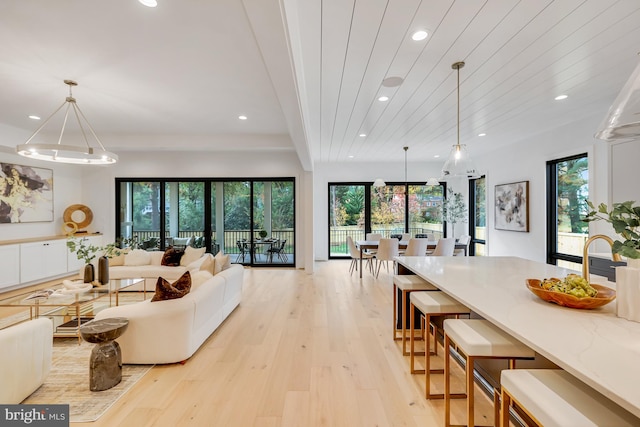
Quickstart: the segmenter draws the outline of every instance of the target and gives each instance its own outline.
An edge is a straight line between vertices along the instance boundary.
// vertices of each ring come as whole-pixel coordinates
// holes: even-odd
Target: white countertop
[[[517,338],[545,357],[634,414],[640,418],[640,324],[615,316],[615,300],[604,307],[592,310],[582,310],[567,308],[541,300],[526,288],[525,279],[532,278],[563,277],[572,271],[546,264],[515,257],[397,257],[398,262]],[[595,283],[613,287],[611,283],[604,280]]]

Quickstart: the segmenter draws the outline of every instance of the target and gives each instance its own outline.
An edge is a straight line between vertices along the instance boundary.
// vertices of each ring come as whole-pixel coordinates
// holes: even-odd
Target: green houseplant
[[[121,251],[117,248],[115,243],[111,243],[104,246],[96,246],[88,243],[88,238],[82,238],[78,239],[73,236],[70,236],[67,241],[67,246],[72,253],[76,253],[77,259],[84,261],[85,265],[84,274],[84,282],[87,283],[93,282],[95,278],[95,269],[92,263],[100,251],[102,253],[101,258],[110,258],[114,256],[120,255]],[[102,262],[100,265],[102,269],[107,268],[106,272],[100,272],[100,277],[107,277],[106,281],[108,281],[108,267],[102,267]]]
[[[455,238],[455,224],[459,222],[467,223],[467,207],[460,192],[454,193],[450,186],[447,190],[447,196],[442,205],[443,220],[452,223],[452,234]]]
[[[631,259],[640,259],[640,205],[634,206],[635,201],[628,201],[620,203],[614,203],[611,209],[604,203],[599,204],[597,209],[591,201],[586,202],[590,210],[582,220],[588,222],[602,220],[612,224],[614,231],[623,239],[614,241],[612,252]]]

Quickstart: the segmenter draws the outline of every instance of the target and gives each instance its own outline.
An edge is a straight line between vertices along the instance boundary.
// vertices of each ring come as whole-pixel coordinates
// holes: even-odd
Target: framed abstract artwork
[[[6,163],[0,163],[0,223],[53,222],[53,170]]]
[[[528,204],[529,194],[529,181],[522,181],[512,183],[497,185],[495,187],[495,229],[525,232],[529,232],[529,208]]]

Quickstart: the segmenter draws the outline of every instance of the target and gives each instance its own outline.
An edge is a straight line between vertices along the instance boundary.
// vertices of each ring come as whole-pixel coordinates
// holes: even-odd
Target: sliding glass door
[[[294,180],[278,178],[271,180],[218,180],[212,179],[156,180],[117,179],[116,195],[119,212],[117,223],[120,238],[149,250],[164,250],[167,246],[184,247],[206,247],[208,252],[215,254],[220,250],[231,255],[233,262],[251,265],[295,265],[295,219]]]
[[[348,235],[355,241],[364,240],[368,232],[381,233],[384,237],[407,233],[412,237],[418,234],[431,234],[438,238],[444,235],[442,215],[442,204],[445,189],[444,185],[427,186],[422,183],[388,183],[383,187],[374,187],[369,183],[329,183],[329,198],[328,202],[329,212],[329,258],[347,257],[349,253],[346,242]]]

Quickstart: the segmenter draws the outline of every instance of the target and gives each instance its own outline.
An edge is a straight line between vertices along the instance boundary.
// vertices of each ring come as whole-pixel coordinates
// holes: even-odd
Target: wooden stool
[[[431,394],[430,389],[430,373],[443,373],[443,369],[431,369],[430,366],[431,353],[430,349],[429,326],[431,323],[431,317],[450,315],[454,315],[457,317],[462,314],[470,314],[470,310],[465,306],[442,292],[437,291],[433,292],[412,292],[410,295],[410,324],[413,325],[414,321],[414,313],[416,308],[424,318],[424,325],[423,330],[425,335],[424,339],[425,343],[425,370],[414,370],[414,356],[420,354],[415,352],[414,343],[415,330],[412,328],[410,334],[410,369],[411,373],[425,373],[425,395],[427,399],[442,399],[445,394]],[[437,327],[434,326],[434,347],[437,348]],[[452,397],[467,397],[463,393]]]
[[[502,371],[501,376],[502,401],[501,408],[501,426],[509,427],[509,408],[511,404],[521,409],[539,426],[551,427],[574,426],[613,426],[620,427],[640,425],[640,420],[567,372],[562,370],[538,369],[532,370],[524,369]]]
[[[450,347],[452,343],[456,345],[458,353],[466,357],[467,422],[467,426],[474,426],[474,363],[476,359],[509,359],[509,369],[515,368],[515,359],[532,359],[535,355],[534,351],[496,326],[487,320],[473,319],[445,319],[444,324],[444,336],[445,362],[444,374],[445,378],[445,427],[450,427],[450,393]],[[494,424],[499,421],[499,393],[494,389]]]
[[[393,340],[402,340],[402,349],[403,355],[410,355],[406,348],[406,321],[407,299],[407,294],[408,294],[414,291],[437,291],[438,289],[433,285],[420,277],[416,275],[393,275],[393,318],[394,324],[393,329],[394,333]],[[401,302],[402,306],[401,313],[401,337],[397,336],[398,329],[397,328],[397,312],[398,308],[397,303],[397,295],[399,289],[401,292]],[[413,329],[414,325],[410,324],[411,328]]]

